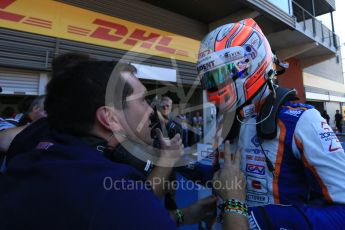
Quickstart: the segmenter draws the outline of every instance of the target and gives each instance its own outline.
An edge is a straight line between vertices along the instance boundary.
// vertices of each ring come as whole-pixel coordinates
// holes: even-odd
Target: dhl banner
[[[0,27],[28,32],[98,45],[136,52],[191,62],[195,63],[200,42],[192,39],[128,21],[102,14],[50,0],[39,1],[35,0],[0,0]]]

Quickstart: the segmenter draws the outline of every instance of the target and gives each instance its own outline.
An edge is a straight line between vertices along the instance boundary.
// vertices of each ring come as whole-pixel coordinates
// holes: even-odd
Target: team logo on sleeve
[[[300,117],[300,115],[305,111],[301,110],[288,110],[283,113],[296,117]]]
[[[342,147],[336,135],[326,122],[321,122],[321,123],[320,127],[315,127],[319,132],[319,137],[321,141],[321,143],[325,152],[330,153],[338,152],[338,150],[342,150]]]

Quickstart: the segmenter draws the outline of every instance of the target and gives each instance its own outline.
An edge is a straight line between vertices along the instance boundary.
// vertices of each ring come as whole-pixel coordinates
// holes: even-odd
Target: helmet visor
[[[209,92],[215,92],[223,88],[232,81],[233,76],[236,75],[236,69],[234,63],[229,63],[204,73],[201,77],[201,85],[203,89],[208,91]]]
[[[231,81],[234,81],[238,78],[243,78],[248,76],[248,69],[250,65],[251,55],[250,51],[250,47],[245,47],[235,46],[237,47],[232,47],[216,52],[210,54],[200,59],[196,66],[198,70],[201,82],[202,88],[210,92],[214,92],[223,88],[227,84]]]
[[[248,73],[252,57],[251,53],[252,49],[245,46],[245,47],[236,46],[212,53],[200,58],[197,64],[201,85],[204,90],[207,90],[208,98],[209,102],[214,102],[219,109],[228,109],[235,105],[238,98],[236,90],[236,85],[235,83],[238,78],[245,78],[249,76]]]

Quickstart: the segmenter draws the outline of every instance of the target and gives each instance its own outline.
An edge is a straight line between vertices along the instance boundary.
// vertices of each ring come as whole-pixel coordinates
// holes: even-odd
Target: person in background
[[[33,123],[42,118],[46,117],[46,112],[44,108],[44,103],[45,97],[46,96],[42,95],[37,97],[33,100],[28,108],[28,110],[24,112],[20,119],[16,124],[11,127],[7,129],[3,129],[0,133],[0,152],[5,153],[6,153],[10,146],[14,138],[29,125]]]
[[[160,130],[164,138],[171,138],[176,135],[180,135],[184,148],[185,146],[183,142],[188,140],[188,132],[182,132],[184,131],[182,126],[185,118],[178,115],[174,118],[172,112],[172,101],[170,97],[164,96],[158,103],[158,108],[152,117],[154,121],[154,127]],[[164,207],[172,213],[176,212],[176,210],[181,210],[181,214],[185,217],[183,223],[179,223],[179,225],[186,224],[193,224],[197,223],[207,216],[212,212],[208,211],[215,207],[215,197],[209,197],[205,199],[198,201],[185,208],[181,209],[178,208],[175,198],[175,190],[171,185],[171,188],[164,191]],[[176,181],[176,171],[180,171],[182,173],[179,167],[172,171],[168,179],[170,181]],[[188,210],[194,210],[194,212],[198,212],[197,216]]]
[[[7,108],[6,106],[2,112],[2,118],[7,119],[13,119],[15,115],[15,109],[13,107],[9,106],[7,106]]]
[[[202,131],[203,123],[203,119],[199,112],[197,110],[195,117],[194,115],[192,119],[193,125],[194,139],[194,143],[198,143],[201,139],[203,130]]]
[[[38,143],[40,138],[46,136],[49,131],[46,119],[42,118],[37,121],[38,122],[33,122],[29,129],[25,129],[27,125],[24,125],[7,131],[2,133],[0,131],[0,151],[6,152],[9,157],[8,159],[18,154],[26,152],[30,150],[35,147]],[[86,54],[80,53],[67,53],[69,54],[59,56],[53,59],[52,66],[53,71],[51,77],[59,76],[65,69],[75,65],[82,61],[86,61],[95,60]],[[18,109],[20,113],[16,115],[16,120],[20,120],[23,116],[25,114],[29,111],[30,107],[34,108],[32,97],[26,97],[18,104]],[[37,100],[34,104],[42,106],[42,103],[37,103]],[[43,114],[36,108],[35,110],[39,112],[38,114]],[[26,121],[22,120],[23,124]],[[25,120],[28,121],[27,117]],[[10,143],[10,146],[7,145]]]
[[[325,111],[324,109],[323,112],[321,114],[322,117],[326,120],[328,125],[329,125],[330,117],[327,113],[326,109]]]
[[[18,120],[17,122],[14,118],[15,114],[15,111],[13,107],[9,106],[6,106],[2,112],[2,114],[0,120],[0,131],[7,129],[16,127],[18,124]]]
[[[177,133],[181,133],[180,126],[179,126],[174,122],[172,122],[172,101],[169,97],[165,96],[160,101],[159,106],[157,112],[158,117],[160,121],[160,125],[162,132],[165,137],[171,137],[175,135]]]
[[[169,97],[166,96],[162,98],[160,104],[160,108],[159,110],[166,120],[168,120],[172,110],[172,99]]]
[[[342,128],[343,116],[341,115],[339,110],[336,110],[335,118],[335,122],[337,130],[339,133],[342,133]]]
[[[186,147],[190,146],[189,137],[189,129],[190,125],[187,117],[186,114],[183,113],[181,109],[179,109],[179,114],[176,116],[175,121],[179,124],[180,124],[182,130],[180,131],[182,132],[181,134],[183,145]]]
[[[22,126],[34,122],[43,117],[45,117],[47,116],[44,106],[45,95],[40,95],[33,100],[28,109],[19,120],[18,122],[18,126]]]
[[[166,96],[160,100],[157,111],[154,116],[158,119],[160,124],[157,127],[162,130],[163,135],[170,138],[177,134],[180,134],[184,145],[186,147],[190,145],[189,142],[188,138],[189,134],[188,126],[188,122],[187,118],[185,114],[177,114],[174,118],[172,111],[172,99]]]
[[[15,118],[18,122],[26,112],[29,111],[30,106],[35,98],[36,97],[31,96],[27,96],[25,97],[21,100],[17,106],[18,112],[15,117]]]

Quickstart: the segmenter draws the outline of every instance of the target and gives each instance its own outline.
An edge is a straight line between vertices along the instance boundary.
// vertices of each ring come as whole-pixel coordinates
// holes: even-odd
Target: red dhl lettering
[[[170,54],[174,54],[182,56],[188,56],[188,51],[179,50],[168,47],[172,41],[173,37],[164,36],[154,33],[149,33],[146,31],[139,29],[135,29],[123,43],[130,46],[134,46],[138,44],[138,42],[143,42],[140,47],[150,49],[159,38],[158,44],[154,45],[154,49],[158,51]],[[123,39],[127,36],[129,32],[128,28],[124,25],[107,21],[100,19],[95,19],[93,23],[100,26],[89,36],[95,38],[115,42],[121,41]]]
[[[4,11],[0,10],[0,19],[16,22],[18,22],[22,20],[25,16],[17,14]],[[13,4],[16,0],[0,0],[0,9],[6,9],[9,5]]]
[[[0,0],[0,9],[4,9],[8,7],[10,5],[16,1],[17,0]]]
[[[146,35],[146,31],[138,29],[135,29],[133,33],[129,36],[131,37],[125,41],[125,44],[132,45],[134,46],[135,45],[139,42],[137,41],[145,41],[141,46],[141,47],[146,48],[151,48],[152,44],[157,41],[158,37],[159,39],[159,34],[153,33]]]
[[[101,19],[95,19],[93,23],[94,24],[99,25],[104,27],[98,27],[90,36],[90,37],[97,38],[110,41],[118,41],[122,39],[128,32],[128,31],[127,27],[124,26],[119,24],[105,21]],[[115,34],[115,35],[110,34],[111,32]],[[108,28],[103,28],[106,27]]]

